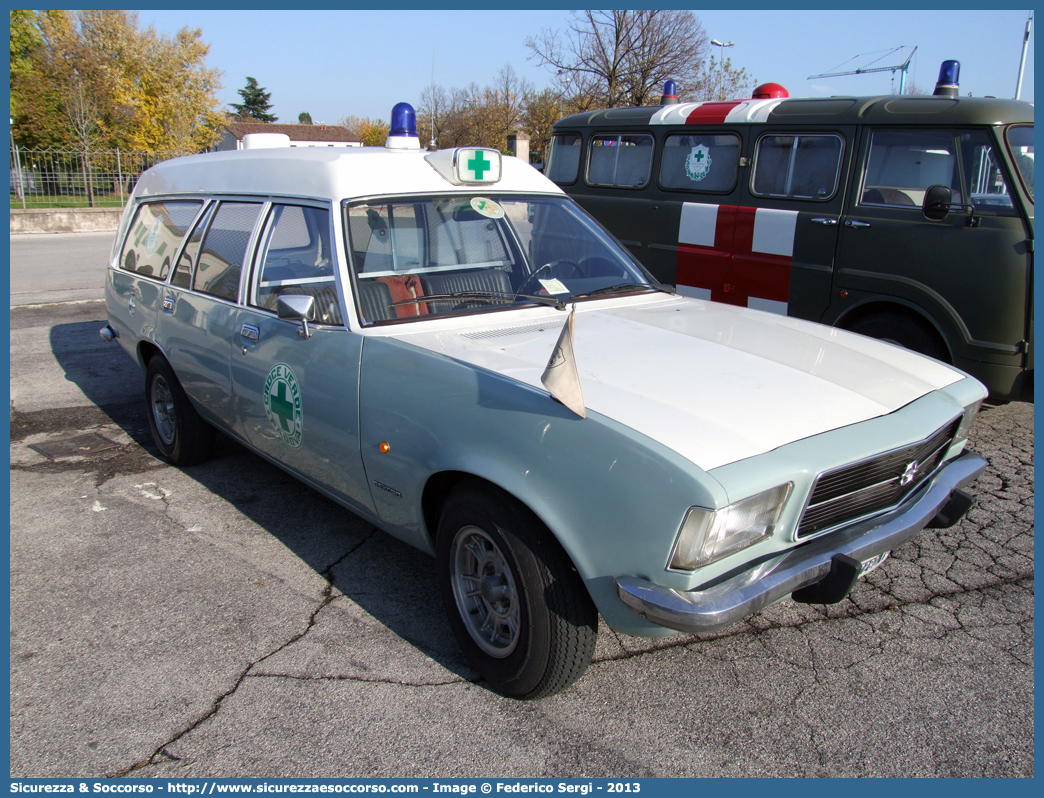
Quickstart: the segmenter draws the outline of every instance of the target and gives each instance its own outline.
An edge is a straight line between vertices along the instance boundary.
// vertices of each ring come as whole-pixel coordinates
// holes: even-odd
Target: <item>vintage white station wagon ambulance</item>
[[[176,466],[205,460],[218,429],[385,531],[437,557],[440,587],[452,628],[470,661],[489,683],[507,695],[534,699],[565,688],[583,673],[593,655],[599,614],[614,629],[637,636],[715,630],[786,597],[817,604],[841,601],[857,579],[925,526],[949,526],[965,512],[971,500],[960,489],[981,474],[986,462],[964,446],[985,388],[953,368],[889,344],[796,319],[676,295],[656,282],[622,247],[555,185],[526,164],[486,148],[425,151],[418,144],[412,107],[398,105],[386,147],[333,150],[266,147],[174,159],[144,172],[123,217],[106,279],[107,340],[117,340],[144,370],[148,419],[160,454]]]

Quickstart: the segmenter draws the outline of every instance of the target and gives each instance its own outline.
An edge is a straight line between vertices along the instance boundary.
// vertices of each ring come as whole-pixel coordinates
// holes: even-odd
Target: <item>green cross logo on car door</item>
[[[267,416],[282,440],[295,449],[300,447],[302,438],[303,416],[300,390],[294,372],[285,364],[276,364],[269,373],[264,388],[264,404]]]

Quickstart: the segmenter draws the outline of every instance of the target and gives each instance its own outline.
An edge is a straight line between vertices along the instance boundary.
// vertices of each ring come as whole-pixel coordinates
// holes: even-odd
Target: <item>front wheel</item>
[[[162,355],[156,354],[149,363],[146,376],[146,399],[150,428],[156,445],[164,459],[176,466],[190,466],[203,462],[209,457],[215,437],[215,430],[200,417],[188,398],[169,364]]]
[[[531,699],[546,697],[567,688],[582,675],[592,660],[597,634],[597,612],[577,571],[549,531],[530,511],[504,492],[476,481],[461,484],[448,499],[439,523],[437,543],[438,573],[441,595],[451,626],[470,664],[497,690],[514,698]]]

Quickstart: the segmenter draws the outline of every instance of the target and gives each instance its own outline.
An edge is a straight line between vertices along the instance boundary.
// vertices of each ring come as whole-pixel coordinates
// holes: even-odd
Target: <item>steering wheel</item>
[[[588,278],[597,277],[625,278],[626,275],[620,265],[603,256],[597,255],[584,257],[579,264],[580,275]]]
[[[560,278],[564,279],[579,278],[582,274],[581,270],[576,262],[568,259],[556,259],[541,266],[524,280],[518,288],[517,294],[537,294],[543,287],[538,285],[539,278],[546,273],[547,277],[553,279]],[[564,270],[566,266],[569,270],[568,277],[560,272],[560,267]]]

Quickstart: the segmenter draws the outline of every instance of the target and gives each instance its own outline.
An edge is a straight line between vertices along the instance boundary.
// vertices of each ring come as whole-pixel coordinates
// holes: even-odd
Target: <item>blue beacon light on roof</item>
[[[420,145],[416,122],[416,114],[414,108],[408,103],[400,102],[392,108],[390,128],[385,147],[391,149],[420,149]]]
[[[958,93],[960,65],[958,60],[944,60],[941,65],[939,74],[939,78],[933,93],[936,96],[943,96],[956,97]]]

